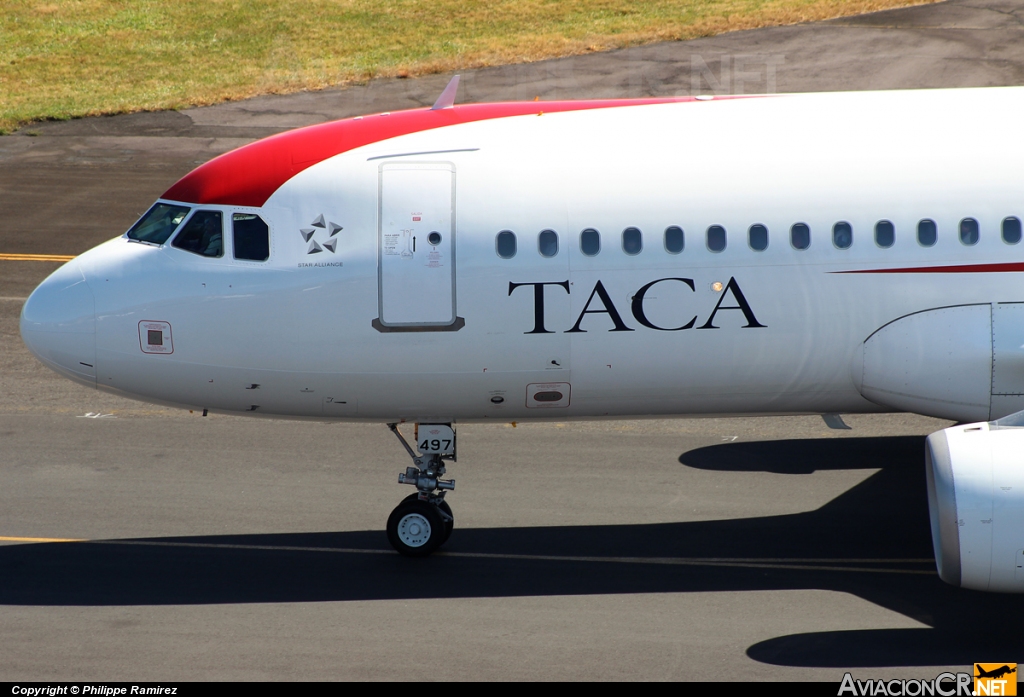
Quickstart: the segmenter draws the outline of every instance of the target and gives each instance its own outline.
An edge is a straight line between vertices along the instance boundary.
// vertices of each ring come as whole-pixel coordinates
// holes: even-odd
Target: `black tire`
[[[443,500],[437,505],[441,510],[451,518],[448,520],[444,521],[444,533],[441,540],[441,545],[445,544],[451,535],[454,528],[454,516],[451,507]]]
[[[394,509],[387,522],[387,537],[394,549],[404,556],[423,557],[428,556],[442,544],[445,537],[445,523],[433,504],[416,499],[412,500],[407,499]]]
[[[450,537],[454,527],[454,516],[451,508],[446,501],[442,500],[438,507],[452,519],[444,521],[444,532],[439,546],[445,544]],[[409,502],[418,500],[419,494],[415,493],[408,496],[399,505],[403,505]]]

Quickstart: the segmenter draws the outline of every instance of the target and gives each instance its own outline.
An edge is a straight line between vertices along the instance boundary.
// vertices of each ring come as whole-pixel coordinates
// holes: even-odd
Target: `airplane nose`
[[[77,261],[73,259],[48,277],[29,297],[22,310],[20,328],[23,341],[29,349],[39,360],[60,374],[87,385],[96,387],[95,357],[96,353],[96,329],[94,296]]]

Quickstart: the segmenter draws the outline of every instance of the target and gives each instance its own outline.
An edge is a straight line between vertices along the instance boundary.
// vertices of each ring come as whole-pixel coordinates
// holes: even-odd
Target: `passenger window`
[[[242,260],[263,261],[269,259],[269,229],[267,225],[258,215],[236,213],[232,215],[233,227],[233,240],[234,258]]]
[[[157,203],[141,218],[132,227],[127,233],[128,239],[156,244],[163,244],[173,233],[176,228],[185,218],[191,209],[189,207],[162,203]]]
[[[1022,235],[1022,228],[1021,221],[1015,217],[1006,217],[1002,223],[1002,240],[1008,244],[1016,244],[1020,242]]]
[[[600,239],[600,234],[596,229],[588,228],[581,233],[580,238],[580,248],[582,253],[587,256],[596,256],[600,251],[601,246]]]
[[[972,218],[966,218],[960,221],[959,233],[961,243],[968,246],[975,245],[979,239],[979,226],[977,221]]]
[[[833,228],[833,240],[834,246],[838,249],[848,249],[852,244],[852,238],[853,234],[852,227],[848,222],[837,222]]]
[[[498,233],[496,237],[496,251],[499,257],[505,259],[509,259],[514,257],[517,251],[517,242],[516,235],[511,231],[505,230]]]
[[[752,250],[759,251],[764,251],[768,246],[768,229],[763,224],[755,224],[750,227],[748,233],[748,243]]]
[[[551,230],[544,230],[539,234],[538,241],[538,248],[541,255],[545,257],[554,257],[558,252],[558,234]]]
[[[918,224],[918,241],[921,246],[928,247],[935,245],[937,238],[937,225],[933,220],[927,219],[922,219]]]
[[[875,243],[881,248],[889,248],[894,244],[895,238],[895,228],[892,222],[887,220],[883,220],[876,223],[875,230]]]
[[[223,253],[223,237],[222,214],[218,211],[206,211],[200,210],[193,215],[174,239],[171,246],[196,254],[209,257],[221,257]]]
[[[664,245],[667,252],[671,254],[678,254],[684,250],[684,232],[679,226],[671,226],[665,229],[664,238]]]
[[[723,251],[726,247],[726,230],[721,225],[712,225],[707,230],[707,248],[711,251],[717,253]]]
[[[791,244],[794,249],[799,250],[806,250],[810,245],[810,231],[809,226],[803,223],[796,223],[791,228]]]
[[[638,228],[630,227],[624,230],[622,234],[622,247],[624,252],[628,255],[638,255],[642,249],[642,233]]]

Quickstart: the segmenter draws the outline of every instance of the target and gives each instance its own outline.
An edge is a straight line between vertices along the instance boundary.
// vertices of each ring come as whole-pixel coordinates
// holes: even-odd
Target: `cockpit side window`
[[[127,232],[128,239],[155,244],[163,244],[185,218],[191,209],[185,206],[162,203],[157,203]]]
[[[264,261],[269,258],[269,229],[267,225],[259,216],[252,214],[235,213],[232,217],[234,258],[239,260]]]
[[[218,211],[199,210],[193,215],[174,239],[171,246],[196,254],[208,257],[223,257],[223,237],[222,214]]]

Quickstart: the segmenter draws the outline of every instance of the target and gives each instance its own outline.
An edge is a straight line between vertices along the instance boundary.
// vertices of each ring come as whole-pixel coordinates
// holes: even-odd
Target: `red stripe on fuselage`
[[[468,104],[440,110],[420,109],[347,119],[307,127],[269,137],[224,154],[198,167],[167,190],[161,198],[188,203],[234,205],[260,207],[284,183],[302,171],[335,155],[363,146],[412,133],[464,123],[515,116],[628,106],[696,101],[694,97]]]
[[[1024,263],[1020,262],[996,263],[985,264],[898,268],[892,269],[871,269],[831,272],[839,274],[878,274],[897,273],[904,274],[927,273],[991,273],[1024,272]]]

